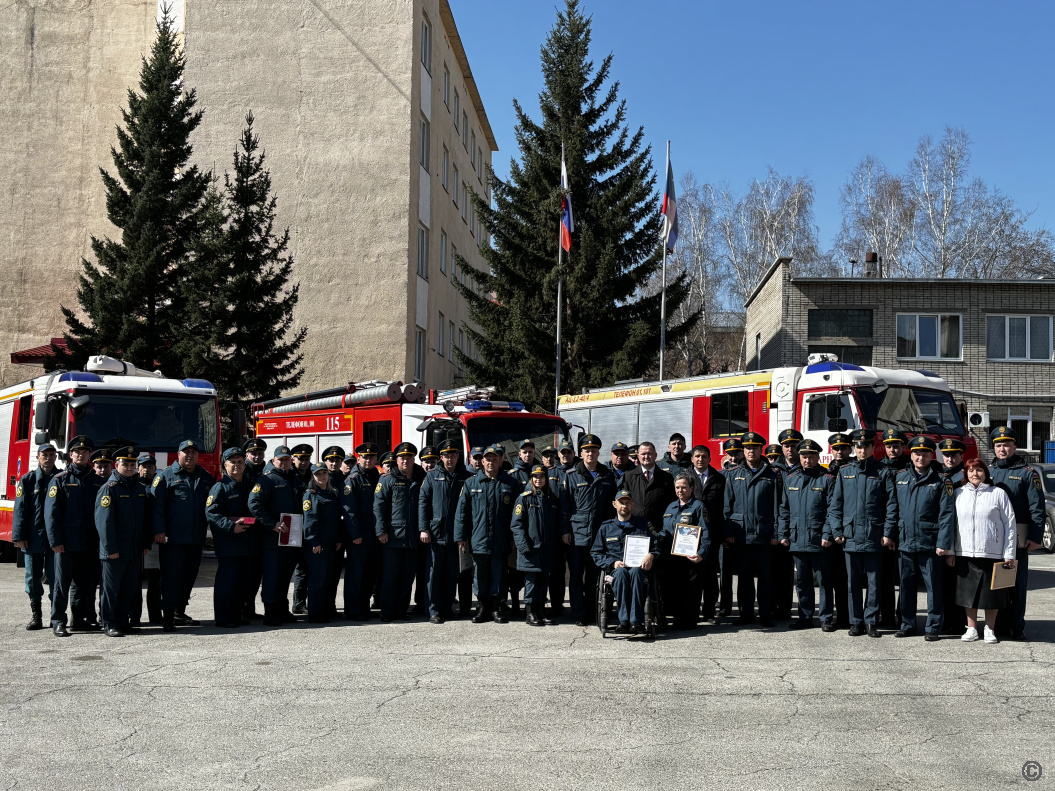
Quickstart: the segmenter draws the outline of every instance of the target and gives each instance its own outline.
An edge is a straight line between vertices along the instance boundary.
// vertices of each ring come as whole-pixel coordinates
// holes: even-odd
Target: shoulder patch
[[[347,495],[351,494],[352,490],[352,488],[350,484],[346,484],[344,487],[343,492],[346,496]]]
[[[100,507],[106,508],[110,506],[111,499],[109,495],[104,495],[100,500]]]
[[[209,495],[206,501],[206,506],[208,507],[212,505],[214,501],[214,497],[211,495]]]
[[[945,486],[946,492],[949,496],[953,496],[954,492],[954,488],[952,482],[947,479],[945,482]]]
[[[379,481],[375,488],[375,493],[377,493],[381,491],[382,487],[382,483]]]
[[[20,483],[16,488],[15,493],[16,498],[22,497],[23,493],[23,488]],[[57,492],[57,488],[53,486],[49,492],[49,496],[54,496],[54,493]]]
[[[1034,485],[1038,491],[1043,491],[1039,474],[1034,473],[1032,480]]]
[[[57,492],[58,490],[57,485],[52,485],[49,490],[48,495],[49,497],[53,498],[57,496]],[[20,487],[16,492],[16,495],[21,493]]]
[[[523,508],[521,504],[517,504],[514,511],[515,515],[519,515],[523,512]]]
[[[251,491],[251,493],[259,493],[261,490],[261,486],[258,482],[257,484],[255,484]]]
[[[307,499],[303,501],[303,510],[306,512],[311,510],[311,499]]]
[[[156,487],[159,483],[161,481],[161,477],[160,475],[156,475],[152,483],[152,487]]]

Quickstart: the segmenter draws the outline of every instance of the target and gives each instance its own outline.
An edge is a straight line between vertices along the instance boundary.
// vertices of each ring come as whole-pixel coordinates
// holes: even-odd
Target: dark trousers
[[[525,587],[526,582],[525,577],[525,573],[518,570],[516,568],[510,567],[507,572],[507,577],[506,590],[511,601],[518,600],[520,590]],[[509,561],[507,557],[507,566]]]
[[[384,567],[382,546],[376,539],[367,546],[362,582],[363,606],[364,615],[370,612],[371,598],[373,596],[375,606],[379,608],[383,579]]]
[[[181,611],[186,608],[200,567],[203,544],[175,544],[167,543],[160,544],[161,585],[162,605],[164,610]]]
[[[138,592],[140,558],[129,558],[107,559],[102,561],[102,588],[101,613],[103,626],[113,628],[123,631],[128,629],[132,605]]]
[[[737,572],[737,595],[740,617],[749,621],[754,620],[755,589],[754,577],[758,579],[757,587],[758,611],[761,619],[770,619],[772,611],[771,584],[771,573],[772,545],[768,544],[740,544],[738,552],[739,562]]]
[[[881,568],[880,598],[879,602],[880,614],[880,623],[885,628],[899,628],[900,618],[900,604],[898,600],[896,590],[900,582],[899,563],[899,552],[885,549],[882,553]]]
[[[305,547],[303,553],[304,561],[307,572],[308,591],[307,596],[307,607],[309,617],[330,617],[333,612],[335,600],[335,593],[331,593],[331,586],[334,564],[335,544],[321,546],[321,552],[315,553],[311,547]]]
[[[298,560],[294,569],[293,576],[293,609],[306,609],[309,589],[309,578],[308,565],[303,555]]]
[[[700,612],[700,603],[704,582],[705,560],[694,563],[683,556],[664,556],[665,573],[663,585],[664,599],[668,604],[671,617],[674,628],[694,628],[697,624]]]
[[[146,595],[146,602],[149,621],[161,623],[162,617],[160,582],[160,569],[141,569],[139,577],[138,594],[133,603],[130,615],[132,622],[142,621],[143,600],[142,583],[145,579],[147,584]]]
[[[720,590],[720,567],[721,541],[712,541],[709,552],[701,565],[702,590],[703,594],[702,615],[704,619],[713,619],[719,604]]]
[[[44,577],[48,579],[49,595],[49,600],[53,599],[55,584],[55,553],[50,550],[42,553],[24,553],[25,567],[25,590],[32,603],[40,603],[43,596]]]
[[[779,544],[771,548],[771,572],[773,608],[772,613],[773,618],[790,618],[794,599],[794,575],[795,563],[789,548]],[[760,609],[760,615],[766,612]]]
[[[336,615],[336,601],[337,591],[345,564],[345,548],[336,549],[334,545],[327,545],[322,554],[327,557],[329,563],[326,575],[325,597],[326,601],[325,610],[323,614]],[[312,566],[309,562],[309,577]],[[310,582],[309,584],[309,598],[310,596]]]
[[[638,567],[632,568],[623,566],[612,571],[612,585],[614,597],[618,607],[618,618],[621,623],[629,622],[635,624],[642,624],[644,620],[644,604],[647,572]]]
[[[723,545],[721,549],[720,566],[720,609],[727,612],[731,612],[733,607],[734,591],[733,578],[737,574],[739,563],[739,544]]]
[[[849,626],[848,583],[848,577],[845,553],[843,544],[834,543],[828,550],[829,564],[831,571],[834,596],[834,621],[839,627]]]
[[[420,543],[416,547],[414,593],[413,597],[416,611],[419,607],[432,614],[431,599],[431,593],[429,587],[429,582],[433,560],[433,556],[430,544]]]
[[[865,624],[869,626],[877,626],[879,612],[881,569],[884,552],[845,552],[848,581],[847,587],[850,625],[855,626]]]
[[[364,590],[363,584],[365,567],[367,561],[369,546],[361,543],[359,544],[350,544],[347,548],[344,573],[344,586],[343,593],[345,618],[358,620],[364,617],[369,608],[369,590]]]
[[[457,580],[459,617],[465,617],[472,611],[473,601],[473,581],[474,572],[472,568],[464,570],[459,570]]]
[[[474,583],[478,599],[482,602],[489,598],[494,606],[498,606],[500,598],[506,590],[506,576],[508,569],[508,563],[506,554],[495,554],[473,553],[474,563]]]
[[[240,624],[245,602],[252,578],[252,556],[241,556],[239,557],[218,557],[213,592],[214,616],[217,625],[224,624]]]
[[[575,545],[568,548],[570,572],[569,587],[569,598],[572,618],[577,621],[592,619],[593,607],[597,593],[598,570],[591,557],[589,547]]]
[[[830,556],[826,548],[819,552],[793,552],[797,580],[795,585],[798,602],[798,618],[805,620],[812,620],[816,609],[815,584],[819,587],[819,616],[822,623],[831,623],[833,619],[834,596]]]
[[[300,548],[277,547],[265,548],[262,554],[262,572],[261,595],[264,604],[288,609],[288,592],[292,576],[296,565],[303,553]]]
[[[551,608],[556,612],[562,609],[565,597],[569,546],[564,544],[562,539],[554,548],[554,562],[548,578],[548,591]]]
[[[247,616],[255,611],[255,602],[261,586],[262,578],[262,555],[258,553],[248,557],[248,563],[246,573],[246,583],[244,587],[244,598],[243,611]]]
[[[1025,547],[1017,548],[1016,561],[1016,579],[1015,586],[1009,591],[1010,595],[1009,605],[998,612],[997,625],[997,633],[1005,635],[1009,633],[1024,633],[1025,627],[1025,618],[1028,578],[1029,552]]]
[[[456,543],[439,544],[434,541],[426,545],[431,555],[428,583],[428,603],[430,615],[445,618],[452,618],[455,593],[457,585],[460,560],[459,555],[460,549]]]
[[[416,568],[416,551],[415,547],[405,548],[397,548],[384,546],[382,551],[383,561],[383,575],[381,597],[381,618],[387,620],[404,617],[408,612]]]
[[[527,608],[537,607],[541,608],[545,604],[548,584],[550,575],[543,572],[521,572],[524,576],[525,583],[524,588],[524,603]]]
[[[927,611],[926,632],[936,634],[942,632],[943,614],[941,587],[942,583],[942,572],[946,558],[937,556],[933,549],[917,552],[899,552],[901,629],[915,632],[916,624],[917,590],[917,572],[922,576],[927,592]]]
[[[72,552],[67,550],[55,556],[52,592],[51,625],[68,624],[68,612],[72,587],[75,582],[78,589],[78,597],[73,602],[73,621],[79,623],[94,621],[95,617],[94,602],[97,570],[100,570],[98,550]]]

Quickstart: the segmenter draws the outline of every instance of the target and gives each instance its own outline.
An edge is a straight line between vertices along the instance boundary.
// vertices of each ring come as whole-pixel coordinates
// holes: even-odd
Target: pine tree
[[[190,136],[202,120],[194,89],[183,90],[184,56],[172,27],[172,19],[166,12],[160,21],[149,58],[143,58],[138,91],[128,90],[128,110],[122,110],[123,125],[117,128],[117,148],[111,148],[116,176],[100,168],[109,220],[120,232],[120,240],[92,237],[91,246],[95,262],[84,259],[77,297],[84,319],[68,307],[61,307],[67,324],[65,351],[56,347],[47,367],[81,367],[90,354],[110,354],[147,369],[158,367],[169,376],[202,374],[186,368],[180,352],[190,345],[183,319],[187,295],[184,283],[190,247],[198,235],[211,177],[191,164]]]
[[[564,257],[564,282],[562,391],[569,392],[643,375],[658,356],[660,294],[646,292],[648,282],[661,266],[659,203],[650,147],[643,147],[643,128],[631,134],[625,123],[626,105],[618,96],[618,82],[609,83],[612,55],[606,56],[597,69],[589,58],[592,20],[580,11],[578,0],[567,0],[541,51],[544,90],[538,95],[542,122],[533,121],[514,99],[521,161],[513,160],[508,182],[489,174],[494,208],[474,194],[474,206],[493,243],[481,248],[490,272],[467,268],[476,288],[458,286],[480,331],[465,327],[481,356],[478,361],[458,353],[469,379],[497,386],[499,391],[536,407],[550,408],[554,401],[554,380],[561,151],[564,145],[574,211],[575,231],[571,252]],[[688,293],[684,275],[667,285],[667,316],[675,316]],[[679,324],[668,325],[667,345],[672,348],[700,317],[696,309]]]

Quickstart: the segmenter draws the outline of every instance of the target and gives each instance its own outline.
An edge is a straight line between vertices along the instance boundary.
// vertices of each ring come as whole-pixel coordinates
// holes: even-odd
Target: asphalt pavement
[[[122,639],[81,632],[64,639],[23,629],[29,614],[20,568],[0,565],[0,789],[294,789],[298,791],[351,791],[355,789],[596,789],[739,788],[750,789],[1055,788],[1055,664],[1055,557],[1042,552],[1031,557],[1028,643],[965,644],[957,639],[850,638],[846,633],[788,632],[780,621],[774,629],[705,626],[693,633],[669,633],[656,641],[602,637],[596,628],[429,622],[307,625],[268,630],[255,626],[232,631],[212,627],[210,578],[214,561],[207,561],[187,612],[204,623],[169,636],[156,627]]]

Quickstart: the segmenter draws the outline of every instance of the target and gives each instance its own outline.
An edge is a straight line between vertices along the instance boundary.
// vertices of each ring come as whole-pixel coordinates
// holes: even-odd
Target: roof
[[[448,0],[440,0],[440,16],[457,62],[460,68],[481,125],[481,130],[492,152],[498,151],[498,146],[488,119],[459,34]]]
[[[52,356],[52,346],[64,349],[66,348],[66,342],[64,338],[60,337],[51,339],[49,344],[14,352],[10,355],[12,364],[17,365],[43,365],[46,359]]]

